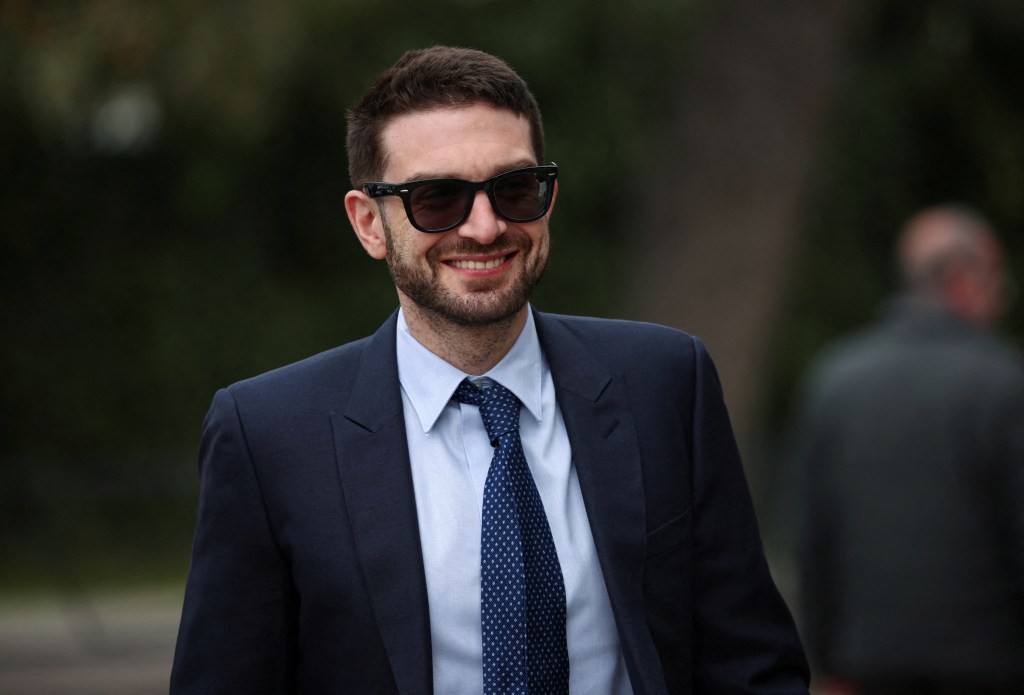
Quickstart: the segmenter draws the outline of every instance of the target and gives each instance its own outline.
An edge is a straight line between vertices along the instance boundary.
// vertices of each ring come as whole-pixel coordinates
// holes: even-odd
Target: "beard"
[[[455,237],[438,243],[427,252],[425,266],[417,264],[409,246],[402,246],[385,218],[383,224],[386,243],[386,261],[395,286],[413,302],[425,315],[463,327],[478,327],[496,324],[508,320],[523,308],[543,275],[548,259],[547,235],[542,236],[535,248],[529,236],[512,226],[493,244],[485,246],[474,241]],[[515,252],[523,265],[513,278],[479,278],[473,290],[459,293],[444,285],[442,279],[442,262],[437,259],[444,255],[495,254]]]

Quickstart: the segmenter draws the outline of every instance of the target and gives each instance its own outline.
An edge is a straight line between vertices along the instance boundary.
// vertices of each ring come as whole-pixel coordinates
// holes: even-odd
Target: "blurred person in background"
[[[400,306],[375,335],[219,391],[206,418],[200,453],[201,489],[198,522],[171,684],[174,693],[542,693],[807,694],[806,664],[791,616],[772,582],[715,370],[702,344],[681,331],[645,324],[552,315],[532,310],[527,300],[546,266],[558,166],[544,163],[540,112],[524,81],[503,61],[479,51],[437,47],[408,53],[378,78],[349,116],[348,151],[353,190],[345,197],[349,220],[368,255],[388,263]],[[623,200],[637,193],[624,177]]]
[[[991,334],[1007,303],[1009,284],[1002,245],[986,220],[972,210],[950,205],[926,209],[909,220],[898,239],[897,257],[904,290],[875,325],[831,348],[812,370],[792,435],[792,464],[799,475],[801,608],[805,643],[817,671],[824,676],[822,692],[867,695],[1024,694],[1024,364],[1018,352]]]

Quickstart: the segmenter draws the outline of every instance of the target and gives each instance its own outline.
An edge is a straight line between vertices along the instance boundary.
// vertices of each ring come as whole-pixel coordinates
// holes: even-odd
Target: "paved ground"
[[[0,597],[0,692],[4,695],[146,695],[167,692],[170,667],[182,599],[180,588],[74,597],[46,596],[20,598]]]

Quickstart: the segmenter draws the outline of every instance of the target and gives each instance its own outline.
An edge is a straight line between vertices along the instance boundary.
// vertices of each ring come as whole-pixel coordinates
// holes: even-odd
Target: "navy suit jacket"
[[[395,352],[395,315],[374,335],[218,391],[205,422],[200,452],[201,490],[197,528],[171,682],[173,693],[428,693],[432,691],[431,643],[426,589]],[[648,324],[537,314],[538,335],[551,370],[632,686],[636,693],[807,693],[807,668],[792,620],[769,575],[749,494],[714,368],[701,342],[681,332]]]

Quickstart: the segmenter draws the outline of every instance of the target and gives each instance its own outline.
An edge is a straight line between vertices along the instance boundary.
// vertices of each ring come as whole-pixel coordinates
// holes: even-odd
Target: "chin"
[[[507,302],[495,305],[478,306],[442,306],[434,309],[430,312],[452,323],[464,327],[481,327],[508,322],[523,310],[526,306],[525,302]]]

